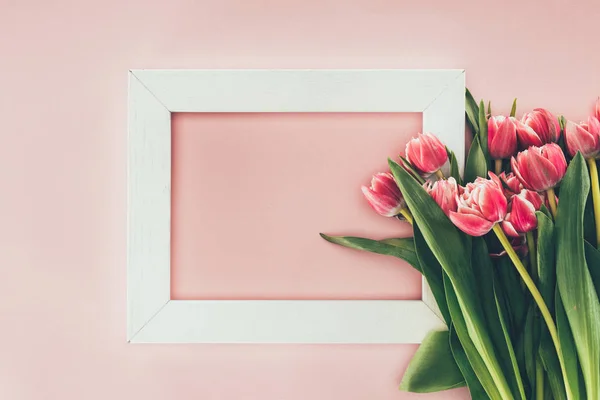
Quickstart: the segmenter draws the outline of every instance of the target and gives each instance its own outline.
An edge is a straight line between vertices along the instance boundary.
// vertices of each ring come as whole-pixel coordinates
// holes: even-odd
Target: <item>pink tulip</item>
[[[595,116],[590,116],[588,119],[588,123],[577,124],[571,121],[567,121],[565,128],[565,140],[567,149],[570,155],[574,156],[578,151],[582,153],[583,157],[587,159],[592,158],[597,158],[600,153],[600,122]]]
[[[544,197],[537,192],[525,189],[519,179],[512,173],[502,173],[498,176],[491,172],[489,172],[490,179],[502,190],[508,202],[514,195],[520,195],[533,204],[536,210],[539,210],[544,201]]]
[[[517,140],[515,119],[511,117],[499,116],[493,116],[488,121],[488,145],[490,156],[494,159],[502,159],[509,158],[517,152]]]
[[[463,193],[458,196],[457,201],[458,204],[457,211],[450,211],[449,217],[454,224],[464,232],[472,236],[481,236],[489,232],[495,224],[503,220],[507,212],[507,201],[501,189],[491,180],[480,180],[466,185]]]
[[[439,180],[432,183],[431,181],[427,181],[424,185],[425,190],[429,193],[434,200],[448,217],[450,211],[457,211],[457,197],[459,193],[459,188],[456,181],[452,176],[446,180]]]
[[[531,146],[541,146],[547,143],[557,142],[560,137],[560,125],[558,119],[550,112],[542,108],[536,108],[533,112],[524,114],[521,120],[517,125],[517,134],[521,148],[526,149]]]
[[[551,143],[540,147],[533,146],[528,149],[521,152],[511,159],[512,170],[526,189],[541,192],[554,188],[562,179],[566,173],[567,165],[566,160],[561,148],[556,143]]]
[[[600,98],[599,96],[595,105],[594,111],[594,115],[596,118],[596,119],[600,120]]]
[[[405,152],[407,160],[419,171],[427,174],[431,174],[437,171],[448,161],[448,157],[445,146],[437,137],[430,133],[423,134],[418,134],[418,137],[412,139],[407,143]]]
[[[362,186],[362,191],[372,208],[379,214],[383,216],[390,217],[397,216],[404,207],[405,209],[405,202],[401,193],[394,179],[392,174],[388,172],[389,173],[378,173],[373,176],[370,187]]]
[[[502,224],[502,227],[505,233],[509,236],[516,237],[536,229],[537,225],[537,219],[535,214],[536,210],[535,206],[523,195],[519,194],[512,197],[508,207],[508,212]]]

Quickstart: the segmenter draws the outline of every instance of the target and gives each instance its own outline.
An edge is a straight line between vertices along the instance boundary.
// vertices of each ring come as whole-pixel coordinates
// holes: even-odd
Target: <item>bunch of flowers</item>
[[[449,330],[429,333],[412,360],[401,383],[401,389],[416,392],[433,392],[466,385],[474,399],[600,399],[600,211],[600,187],[597,165],[600,154],[600,98],[587,122],[576,123],[540,108],[516,118],[516,99],[509,116],[492,116],[489,105],[486,113],[483,101],[478,105],[467,90],[466,99],[466,117],[474,136],[462,177],[455,155],[432,133],[419,134],[407,143],[405,157],[389,161],[390,171],[375,174],[369,187],[363,185],[362,190],[371,207],[382,216],[399,218],[413,225],[414,237],[379,241],[362,238],[321,235],[328,241],[348,247],[394,256],[406,260],[425,276]]]

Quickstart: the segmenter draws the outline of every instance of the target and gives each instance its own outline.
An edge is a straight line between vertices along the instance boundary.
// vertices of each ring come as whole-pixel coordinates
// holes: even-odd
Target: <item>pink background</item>
[[[134,398],[157,399],[465,399],[464,389],[437,395],[415,395],[398,392],[396,386],[416,346],[242,346],[166,345],[134,346],[125,344],[125,245],[126,85],[128,68],[240,68],[257,67],[306,68],[467,68],[468,83],[475,95],[490,98],[498,111],[507,111],[513,96],[519,96],[521,110],[541,105],[575,119],[583,118],[600,90],[600,54],[597,50],[597,25],[600,9],[593,1],[486,1],[310,0],[304,2],[264,0],[80,1],[0,0],[0,269],[0,398],[20,400]],[[359,273],[328,294],[335,297],[396,296],[385,283],[372,282],[364,292],[354,279],[367,277]],[[366,149],[370,157],[391,151],[374,143]],[[395,275],[383,260],[379,279]],[[296,298],[312,295],[304,287],[297,287]],[[191,296],[183,284],[175,288],[183,296]],[[387,222],[372,222],[386,234]],[[240,288],[242,294],[250,296],[252,287]],[[322,230],[335,230],[332,219]],[[378,167],[369,163],[359,173]],[[398,295],[412,296],[410,287]],[[208,124],[207,120],[180,123]]]

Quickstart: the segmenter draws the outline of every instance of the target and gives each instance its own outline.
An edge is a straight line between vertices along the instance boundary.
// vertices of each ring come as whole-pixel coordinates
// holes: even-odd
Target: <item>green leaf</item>
[[[485,108],[483,100],[482,100],[479,107],[479,114],[478,118],[479,130],[479,136],[478,136],[480,143],[481,149],[483,152],[486,161],[489,161],[490,157],[489,158],[488,141],[488,125],[487,118],[485,112]],[[487,164],[486,167],[487,170]]]
[[[481,385],[489,397],[493,399],[502,399],[494,380],[487,367],[485,362],[472,341],[468,331],[467,325],[460,308],[459,302],[450,279],[447,274],[444,274],[444,282],[446,289],[446,293],[448,305],[452,317],[453,327],[471,367]]]
[[[462,184],[462,180],[460,176],[459,167],[457,159],[453,151],[447,149],[448,156],[450,160],[450,174],[457,182],[460,186]]]
[[[481,237],[473,237],[473,243],[472,268],[479,287],[479,297],[488,325],[491,339],[495,347],[498,351],[498,357],[512,390],[514,398],[520,398],[525,399],[525,394],[520,372],[517,362],[513,346],[502,311],[503,307],[499,302],[495,292],[493,265],[489,256],[489,252],[485,240]]]
[[[479,381],[467,357],[464,349],[456,333],[456,330],[452,324],[450,327],[450,346],[456,363],[460,369],[470,393],[472,400],[487,400],[491,398],[486,393],[483,387]]]
[[[456,295],[456,299],[459,306],[458,316],[465,321],[466,332],[460,330],[457,322],[457,333],[461,342],[465,347],[465,340],[470,340],[485,362],[484,365],[494,380],[496,390],[506,396],[510,396],[510,390],[490,338],[490,333],[487,328],[481,305],[476,292],[477,285],[474,278],[471,266],[471,254],[467,250],[468,241],[465,235],[457,229],[421,185],[412,178],[409,173],[392,160],[389,161],[390,168],[420,229],[427,244],[449,278]],[[455,321],[455,316],[451,311],[452,320]],[[448,293],[447,285],[445,285],[447,297]],[[470,360],[469,352],[465,349]]]
[[[466,89],[466,93],[465,97],[466,101],[465,108],[467,117],[467,121],[468,121],[475,136],[479,133],[479,126],[478,122],[479,114],[479,108],[477,104],[472,95],[468,89]]]
[[[407,159],[401,156],[399,156],[399,158],[402,162],[404,168],[409,170],[409,171],[413,176],[413,178],[417,180],[420,184],[424,184],[425,183],[425,179],[420,175],[418,171],[416,171]]]
[[[538,282],[538,286],[544,300],[550,311],[554,312],[556,285],[555,242],[554,233],[554,226],[551,217],[538,210],[536,213],[538,224],[537,256]],[[560,363],[551,337],[546,325],[542,323],[541,330],[542,328],[539,350],[540,357],[546,371],[550,387],[556,400],[566,400],[566,393]]]
[[[567,377],[566,378],[565,386],[570,394],[569,398],[573,400],[585,399],[585,388],[581,381],[584,381],[580,376],[580,366],[575,343],[571,329],[570,329],[568,320],[559,291],[558,286],[555,295],[555,309],[557,329]]]
[[[556,284],[555,240],[554,233],[554,225],[552,219],[542,212],[538,211],[536,213],[538,224],[537,257],[537,269],[539,281],[539,289],[546,304],[552,313],[554,309],[554,299]]]
[[[600,297],[600,250],[596,249],[594,246],[587,242],[585,242],[585,250],[586,258],[589,269],[590,274],[596,290],[597,295]]]
[[[596,235],[595,222],[594,210],[593,205],[593,201],[591,193],[589,194],[586,203],[584,214],[584,236],[585,240],[591,243],[597,243]]]
[[[513,102],[510,114],[510,117],[515,117],[516,113],[517,105],[517,98],[515,98]]]
[[[399,258],[407,262],[417,270],[422,272],[417,256],[414,245],[414,238],[397,238],[381,240],[380,241],[365,238],[345,236],[331,236],[321,233],[320,236],[327,241],[345,247],[374,253],[378,254],[387,255]]]
[[[437,305],[447,325],[449,325],[451,321],[450,314],[448,309],[443,281],[443,274],[441,266],[427,245],[417,224],[414,224],[414,239],[416,254],[424,276],[436,300]]]
[[[492,100],[488,101],[487,114],[489,116],[491,116],[492,111],[491,110],[491,101]]]
[[[449,331],[431,331],[424,339],[412,359],[404,375],[400,385],[400,390],[417,393],[428,393],[446,390],[464,386],[466,385],[461,372],[456,363],[450,347]]]
[[[581,154],[577,154],[572,160],[561,185],[558,215],[555,228],[557,247],[557,282],[559,290],[575,342],[584,378],[586,390],[590,399],[600,399],[600,303],[586,263],[585,255],[583,223],[584,209],[590,187],[590,183],[585,161]]]
[[[519,333],[523,331],[527,314],[529,300],[521,288],[522,284],[521,279],[508,256],[505,256],[497,260],[497,265],[498,279],[502,289],[500,293],[503,297],[507,305],[507,310],[510,317],[509,324],[511,337],[516,337]]]
[[[465,168],[464,179],[465,182],[472,182],[478,177],[487,177],[488,170],[487,163],[484,153],[480,145],[480,141],[479,137],[475,137],[472,142],[467,159]]]
[[[535,306],[532,302],[529,307],[523,334],[522,350],[524,354],[525,365],[525,369],[531,389],[536,394],[536,362],[540,341],[541,332],[540,327],[540,322],[539,318],[536,314],[536,310]],[[529,396],[528,398],[533,398],[533,396]]]

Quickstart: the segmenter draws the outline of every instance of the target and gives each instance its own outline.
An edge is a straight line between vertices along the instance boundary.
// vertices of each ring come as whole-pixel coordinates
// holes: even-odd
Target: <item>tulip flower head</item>
[[[362,186],[362,192],[373,209],[380,215],[388,217],[393,217],[399,214],[402,209],[405,208],[405,202],[401,192],[396,183],[392,174],[388,172],[386,173],[378,173],[373,176],[370,187]]]
[[[502,224],[502,228],[507,235],[513,237],[518,237],[537,228],[537,219],[535,214],[536,210],[535,205],[530,202],[523,193],[518,195],[513,196],[508,206],[508,212]]]
[[[495,116],[488,119],[488,147],[490,155],[494,160],[509,158],[517,152],[517,146],[516,121],[514,117]]]
[[[550,112],[542,108],[536,108],[533,112],[524,114],[521,121],[517,122],[517,135],[521,148],[526,149],[531,146],[541,146],[547,143],[554,143],[559,140],[561,131],[558,119]]]
[[[561,148],[556,143],[551,143],[540,147],[532,146],[528,149],[521,152],[511,159],[512,170],[526,189],[541,192],[554,188],[562,179],[566,173],[567,165],[566,160]]]
[[[412,139],[407,143],[405,152],[407,160],[419,171],[423,173],[430,174],[434,173],[440,169],[448,160],[448,155],[445,146],[437,137],[430,133],[426,133],[424,134],[418,134],[418,137]]]
[[[454,224],[464,232],[472,236],[481,236],[487,233],[493,228],[495,224],[504,220],[507,212],[507,201],[501,189],[491,180],[482,179],[472,183],[468,183],[463,192],[457,198],[457,211],[449,211],[449,217]]]
[[[571,121],[567,121],[565,128],[565,140],[567,149],[570,155],[574,156],[579,150],[585,159],[596,158],[600,155],[600,122],[595,116],[589,116],[587,125],[586,123],[577,124]]]
[[[450,211],[457,211],[457,199],[459,192],[459,187],[456,181],[452,176],[446,180],[439,180],[434,182],[428,181],[423,185],[425,189],[448,217]]]

